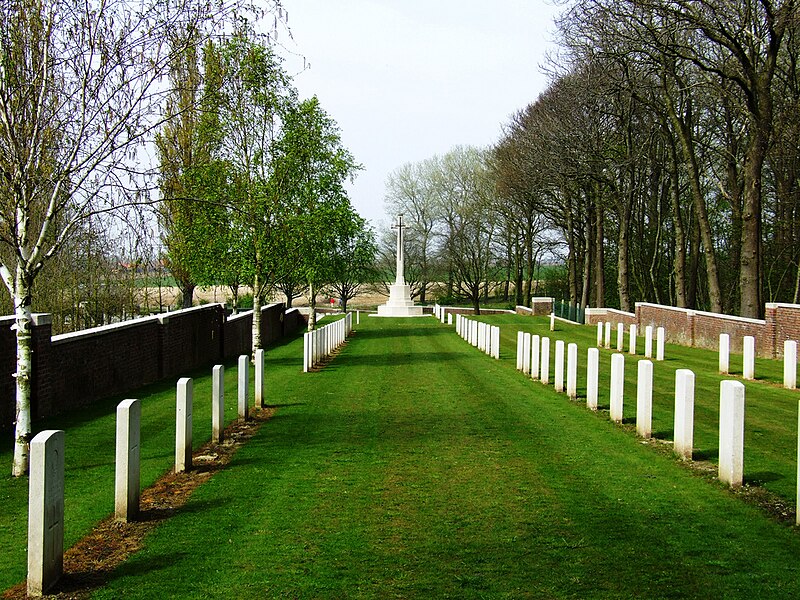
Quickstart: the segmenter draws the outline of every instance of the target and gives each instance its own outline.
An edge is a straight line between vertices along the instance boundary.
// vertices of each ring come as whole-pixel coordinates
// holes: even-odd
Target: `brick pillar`
[[[777,340],[777,322],[778,305],[774,303],[767,303],[765,306],[765,319],[766,323],[765,328],[763,345],[759,344],[770,358],[775,358],[780,357],[783,351],[782,340]]]

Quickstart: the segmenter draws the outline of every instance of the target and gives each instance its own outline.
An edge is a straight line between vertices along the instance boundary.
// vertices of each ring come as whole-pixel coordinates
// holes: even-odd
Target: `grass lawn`
[[[299,339],[269,353],[268,385],[277,413],[236,456],[230,465],[199,489],[181,511],[149,535],[144,550],[131,557],[95,595],[101,598],[388,598],[630,598],[798,597],[800,593],[800,538],[794,529],[780,526],[718,485],[690,472],[669,456],[641,443],[626,429],[514,371],[515,327],[544,328],[544,320],[501,316],[485,318],[502,326],[504,359],[495,361],[468,345],[435,319],[362,319],[354,335],[333,362],[317,373],[301,374],[302,344]],[[701,356],[669,346],[667,363],[657,366],[657,377],[668,377],[681,360],[697,363]],[[662,398],[654,410],[656,431],[665,436],[671,427]],[[698,451],[711,451],[716,444],[702,426],[696,435]],[[568,335],[594,343],[592,328],[574,328]],[[748,404],[748,419],[759,413]]]
[[[71,413],[36,422],[34,433],[48,429],[65,429],[65,543],[67,548],[88,532],[96,522],[113,512],[116,405],[124,398],[114,398]],[[25,579],[27,570],[26,554],[27,536],[28,477],[14,479],[11,475],[13,433],[7,430],[0,438],[0,567],[0,591]],[[160,383],[140,390],[133,396],[142,400],[141,431],[141,482],[143,487],[149,486],[162,474],[174,466],[176,383]],[[193,376],[194,395],[193,420],[193,446],[198,447],[211,438],[211,368],[186,375]],[[225,365],[225,423],[237,418],[237,375],[235,360]],[[271,351],[278,356],[282,349],[278,347]],[[254,379],[251,366],[251,388]]]
[[[731,376],[718,375],[718,352],[667,344],[664,362],[654,361],[653,436],[665,440],[673,439],[675,371],[680,368],[691,369],[695,374],[695,408],[694,459],[718,462],[719,394],[720,382],[726,379],[739,379],[746,387],[744,482],[761,486],[794,505],[797,491],[797,433],[799,391],[783,389],[783,362],[779,360],[756,359],[756,381],[742,381],[742,355],[731,355]],[[551,338],[551,387],[553,379],[554,339],[561,339],[579,344],[578,391],[580,402],[585,404],[586,388],[586,350],[596,345],[596,327],[580,326],[557,321],[555,332],[549,332],[549,318],[502,315],[481,317],[484,321],[501,326],[501,346],[503,359],[515,367],[516,331],[523,330]],[[626,330],[625,359],[624,422],[632,431],[635,426],[637,377],[637,362],[644,358],[644,339],[640,336],[637,348],[638,356],[627,355],[628,343]],[[608,419],[611,355],[616,352],[600,349],[599,408],[598,417]],[[615,347],[616,332],[612,330],[612,343]]]

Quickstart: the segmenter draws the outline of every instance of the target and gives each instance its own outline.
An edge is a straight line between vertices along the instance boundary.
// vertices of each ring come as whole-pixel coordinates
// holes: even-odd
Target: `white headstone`
[[[303,372],[308,372],[312,367],[312,332],[304,332],[304,359]]]
[[[604,327],[604,347],[609,350],[611,346],[611,322],[605,322]]]
[[[259,408],[266,408],[265,385],[265,375],[264,371],[265,367],[265,354],[263,349],[257,349],[255,353],[255,374],[254,379],[255,391],[255,406]],[[341,341],[343,341],[343,330],[339,332],[342,334]],[[344,326],[344,321],[340,321]]]
[[[530,361],[531,353],[530,349],[531,343],[531,333],[525,332],[523,339],[523,348],[522,352],[523,358],[523,371],[526,375],[530,375]]]
[[[652,325],[648,325],[645,329],[645,358],[652,358],[652,345],[653,329]]]
[[[729,334],[723,333],[719,335],[719,372],[723,374],[729,374],[730,343],[730,338]]]
[[[720,383],[720,416],[719,439],[719,479],[733,487],[740,487],[743,482],[744,417],[745,407],[745,389],[744,384],[738,381],[727,380]]]
[[[677,369],[676,373],[674,423],[674,452],[687,461],[692,459],[693,443],[694,399],[694,387],[695,375],[690,369]]]
[[[599,350],[596,348],[589,348],[587,354],[587,407],[593,410],[597,410],[598,398],[598,385],[599,363]]]
[[[447,324],[449,325],[453,325],[453,315],[452,313],[448,313],[447,316]]]
[[[124,522],[133,521],[137,516],[139,511],[140,489],[140,438],[141,404],[139,400],[133,399],[123,400],[117,407],[116,418],[115,479],[115,520]]]
[[[788,389],[796,389],[797,385],[797,342],[793,340],[786,340],[784,343],[784,387]]]
[[[567,396],[573,400],[577,398],[577,359],[578,349],[577,344],[573,343],[568,344],[567,373]]]
[[[224,365],[215,365],[212,370],[212,441],[218,444],[224,441]]]
[[[622,352],[624,349],[624,323],[617,323],[616,347],[618,352]]]
[[[602,346],[603,338],[603,323],[604,322],[600,321],[597,324],[597,347],[601,347]]]
[[[238,379],[238,392],[237,396],[238,404],[238,418],[246,421],[249,417],[249,357],[246,355],[240,355],[238,359],[238,367],[237,371]]]
[[[551,313],[550,318],[550,331],[554,331],[555,329],[555,314],[553,313]]]
[[[657,327],[657,338],[656,361],[663,361],[665,353],[665,331],[664,327]]]
[[[645,438],[650,438],[652,433],[652,401],[653,379],[653,363],[648,360],[642,360],[638,362],[637,383],[637,398],[636,427],[638,435]]]
[[[622,422],[623,416],[624,371],[624,354],[614,354],[611,358],[610,404],[610,417],[612,421],[618,422]]]
[[[175,462],[175,472],[179,473],[190,469],[192,464],[192,433],[193,423],[192,419],[193,405],[193,386],[191,378],[180,378],[177,384],[176,429]]]
[[[540,373],[540,348],[541,340],[539,335],[532,335],[531,344],[531,375],[532,379],[539,379]]]
[[[39,433],[30,442],[29,464],[30,468],[29,485],[27,596],[40,596],[47,592],[59,579],[63,572],[64,502],[64,430],[47,430]]]
[[[523,356],[524,332],[518,330],[517,335],[517,345],[516,364],[516,368],[518,371],[522,371],[523,361]]]
[[[753,380],[755,377],[755,338],[752,336],[745,336],[743,339],[743,378],[747,380]]]
[[[547,337],[543,337],[541,341],[540,366],[540,381],[544,384],[549,384],[549,367],[550,339]]]
[[[564,363],[565,345],[563,340],[555,340],[555,350],[554,381],[555,392],[564,392]]]
[[[629,327],[629,354],[635,355],[637,351],[637,325],[631,324]]]

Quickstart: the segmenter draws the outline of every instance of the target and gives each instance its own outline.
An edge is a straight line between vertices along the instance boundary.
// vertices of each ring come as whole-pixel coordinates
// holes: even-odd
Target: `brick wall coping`
[[[185,309],[182,309],[156,315],[159,321],[163,324],[167,323],[171,317],[186,314],[193,312],[199,312],[210,307],[216,306],[220,306],[224,312],[225,307],[224,303],[211,303]]]
[[[236,321],[249,316],[252,314],[252,310],[247,310],[245,311],[241,311],[235,314],[232,314],[227,317],[227,321],[230,322]]]
[[[138,326],[144,323],[156,321],[162,324],[168,322],[170,316],[175,316],[199,311],[216,305],[212,304],[201,305],[201,306],[184,309],[167,313],[136,318],[126,321],[76,331],[52,336],[52,343],[56,344],[84,337],[112,332]]]
[[[800,309],[800,305],[796,304],[788,303],[765,303],[765,307],[770,309],[775,308],[785,308]]]
[[[758,325],[765,325],[767,321],[743,317],[721,313],[717,313],[705,311],[699,311],[692,309],[681,308],[661,305],[650,303],[636,303],[636,306],[650,307],[662,310],[671,310],[683,313],[689,316],[706,316],[714,318]],[[784,305],[787,306],[797,306],[795,305]],[[768,303],[767,307],[771,307]]]
[[[56,344],[84,337],[126,329],[139,326],[144,323],[151,322],[159,322],[159,315],[152,315],[154,316],[141,317],[130,320],[97,327],[84,329],[72,332],[52,336],[52,343]]]
[[[533,314],[533,309],[525,306],[517,305],[516,306],[516,312],[518,313],[520,312]]]
[[[611,308],[585,308],[585,314],[591,316],[607,314],[613,314],[627,317],[631,318],[635,318],[636,314],[615,309]]]

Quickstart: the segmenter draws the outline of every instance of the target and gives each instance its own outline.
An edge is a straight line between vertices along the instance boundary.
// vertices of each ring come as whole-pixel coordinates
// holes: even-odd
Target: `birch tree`
[[[17,477],[28,470],[28,444],[31,433],[31,320],[32,287],[43,266],[58,253],[78,224],[92,215],[108,213],[123,204],[139,204],[147,200],[140,192],[142,177],[151,169],[140,150],[159,124],[158,111],[167,87],[162,82],[173,52],[181,51],[166,44],[167,31],[209,18],[220,6],[200,0],[142,0],[133,4],[120,0],[74,2],[67,0],[0,0],[0,242],[9,250],[0,267],[3,282],[13,300],[17,342],[15,446],[12,472]]]

